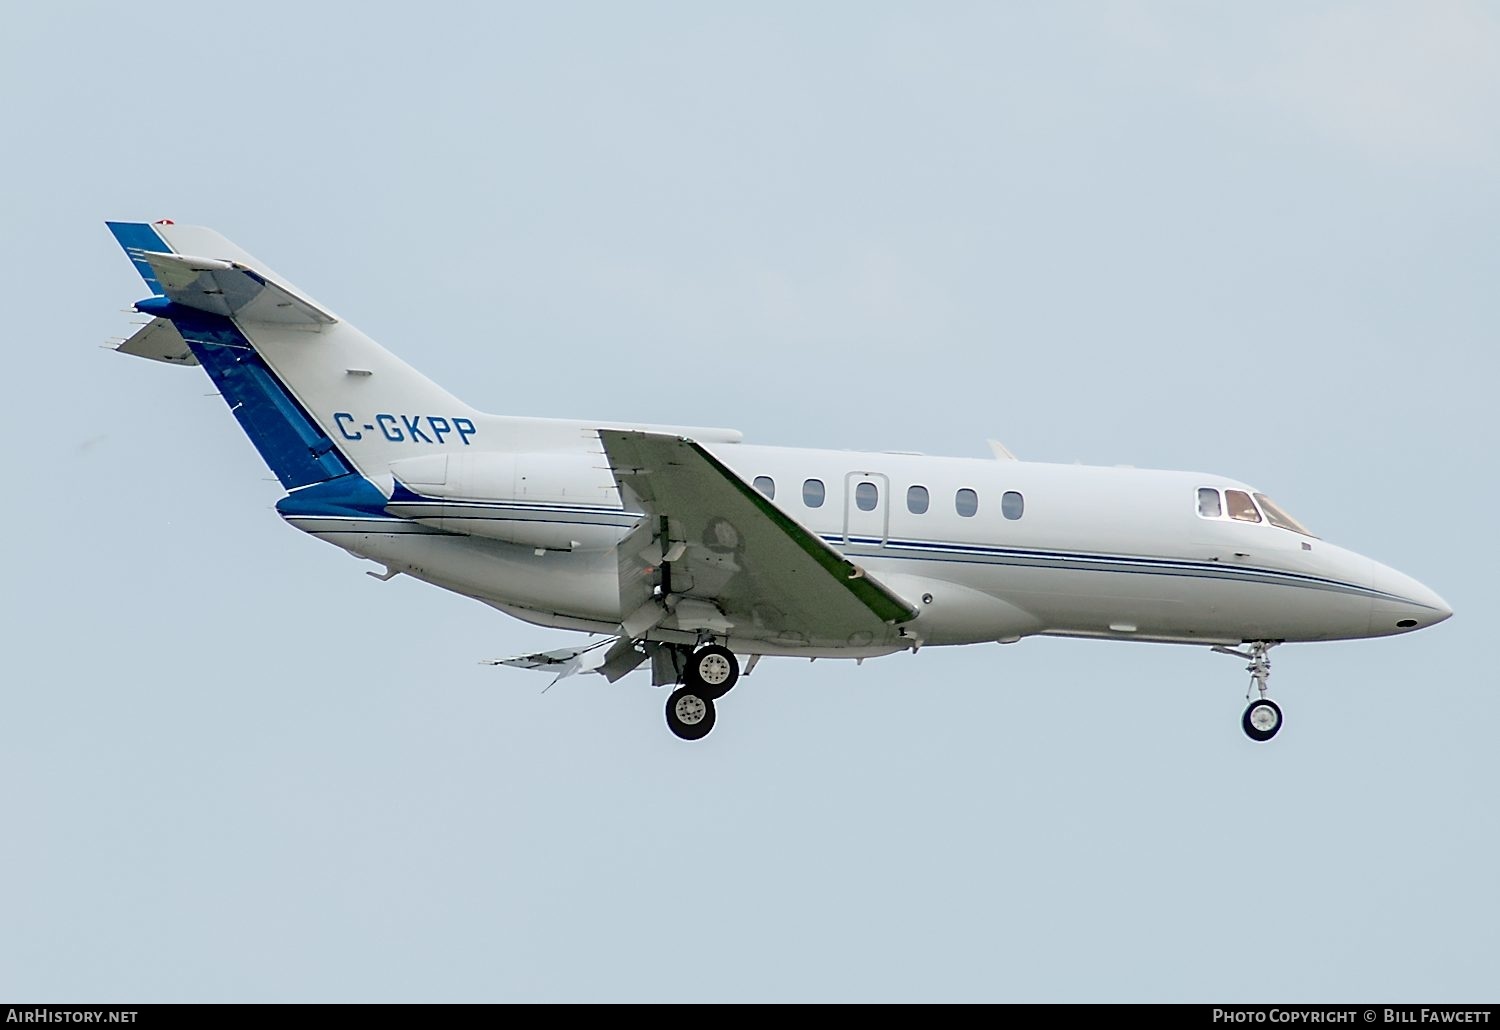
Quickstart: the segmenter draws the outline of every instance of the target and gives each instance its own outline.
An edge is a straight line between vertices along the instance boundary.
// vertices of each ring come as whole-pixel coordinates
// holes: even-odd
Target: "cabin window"
[[[1201,488],[1197,490],[1198,506],[1198,511],[1201,516],[1208,518],[1220,518],[1223,513],[1220,495],[1218,490],[1211,488]]]
[[[1271,525],[1298,533],[1307,536],[1316,538],[1313,534],[1277,504],[1264,494],[1256,493],[1254,497]]]
[[[810,508],[818,508],[823,505],[825,498],[825,488],[823,482],[817,479],[807,479],[803,485],[803,500],[805,505]]]
[[[1016,491],[1008,491],[1003,494],[1001,506],[1003,517],[1009,520],[1019,520],[1024,512],[1024,498],[1022,494]]]
[[[774,499],[775,495],[775,485],[774,481],[771,477],[763,476],[759,476],[754,479],[753,484],[755,489],[769,499]]]
[[[909,511],[914,514],[924,514],[928,511],[930,500],[927,488],[920,485],[912,485],[907,492],[907,506]]]
[[[878,503],[878,487],[872,482],[865,481],[857,484],[855,491],[855,504],[862,511],[873,511]]]
[[[1227,490],[1225,494],[1228,510],[1231,518],[1241,521],[1257,523],[1262,521],[1261,516],[1250,496],[1243,491],[1235,490]]]
[[[977,494],[973,489],[964,488],[957,491],[955,498],[955,506],[958,515],[962,517],[973,517],[978,511],[978,499]]]

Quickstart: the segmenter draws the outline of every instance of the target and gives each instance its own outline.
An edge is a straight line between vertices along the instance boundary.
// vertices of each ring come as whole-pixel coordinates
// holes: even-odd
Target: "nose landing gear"
[[[1276,641],[1257,641],[1249,644],[1244,651],[1221,646],[1213,647],[1214,652],[1241,658],[1248,662],[1246,669],[1251,675],[1251,683],[1246,695],[1247,699],[1257,690],[1260,696],[1248,706],[1242,717],[1242,727],[1249,738],[1258,742],[1268,741],[1278,733],[1284,720],[1280,707],[1266,696],[1271,665],[1268,655],[1269,650],[1276,645]]]
[[[1265,741],[1271,739],[1278,731],[1282,722],[1281,708],[1273,701],[1263,698],[1254,702],[1246,709],[1242,718],[1242,726],[1247,735],[1254,741]]]

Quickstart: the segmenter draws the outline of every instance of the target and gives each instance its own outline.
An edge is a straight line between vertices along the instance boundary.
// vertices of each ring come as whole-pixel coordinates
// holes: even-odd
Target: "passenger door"
[[[845,478],[843,539],[845,544],[856,543],[872,546],[884,546],[889,536],[889,478],[883,474],[863,471],[849,472]]]

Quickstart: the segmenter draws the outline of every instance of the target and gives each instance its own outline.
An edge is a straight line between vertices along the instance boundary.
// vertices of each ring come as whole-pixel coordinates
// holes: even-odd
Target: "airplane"
[[[381,581],[402,574],[469,597],[525,622],[602,637],[583,644],[489,664],[604,676],[611,683],[646,665],[654,687],[669,687],[665,721],[677,738],[702,740],[715,725],[717,704],[765,656],[867,660],[918,649],[1052,636],[1198,645],[1243,660],[1252,679],[1240,725],[1252,741],[1270,741],[1284,725],[1281,707],[1268,696],[1271,649],[1283,643],[1382,637],[1423,629],[1450,618],[1450,605],[1416,579],[1316,536],[1261,491],[1218,474],[1023,462],[999,444],[987,459],[753,445],[732,429],[488,415],[457,399],[215,231],[164,221],[106,223],[151,291],[133,309],[149,319],[115,350],[171,364],[202,366],[286,494],[275,507],[287,524],[382,566]]]

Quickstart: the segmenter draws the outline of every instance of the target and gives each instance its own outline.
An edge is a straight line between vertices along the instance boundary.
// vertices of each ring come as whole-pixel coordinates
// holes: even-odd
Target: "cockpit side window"
[[[1257,492],[1254,496],[1269,523],[1279,528],[1286,529],[1307,536],[1316,538],[1307,529],[1267,496]]]
[[[1199,488],[1197,494],[1199,515],[1208,518],[1220,518],[1223,513],[1221,498],[1218,490],[1211,488]]]
[[[1230,517],[1236,520],[1254,523],[1262,522],[1261,516],[1249,494],[1243,491],[1235,490],[1226,490],[1225,495]]]

